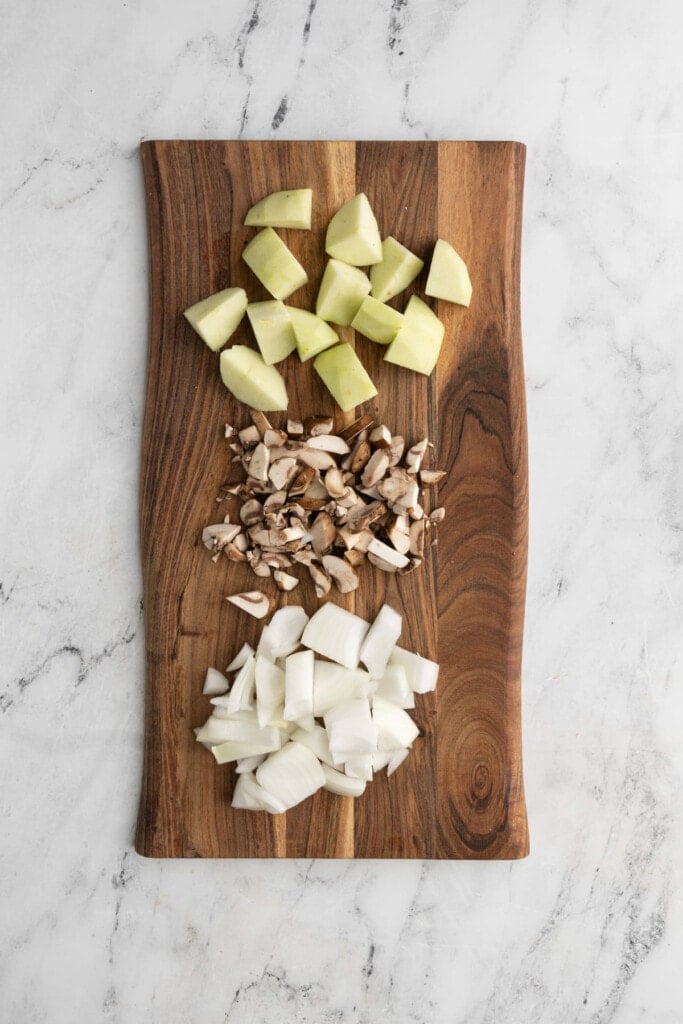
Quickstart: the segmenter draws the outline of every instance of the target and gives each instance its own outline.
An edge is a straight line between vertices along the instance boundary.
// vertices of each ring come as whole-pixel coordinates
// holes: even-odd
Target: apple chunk
[[[241,255],[243,259],[268,291],[277,299],[283,300],[308,281],[307,273],[282,240],[270,226],[261,230],[248,244]]]
[[[286,307],[291,320],[296,339],[296,345],[301,361],[304,362],[326,349],[336,344],[339,340],[338,336],[328,323],[312,312],[294,307]]]
[[[385,360],[426,375],[431,374],[437,362],[444,335],[444,326],[429,307],[416,296],[411,296],[404,314],[404,322],[386,351]]]
[[[371,295],[380,301],[385,302],[403,290],[418,276],[424,265],[422,260],[390,235],[382,241],[382,260],[371,268],[370,277],[372,288]]]
[[[287,308],[281,300],[269,300],[261,302],[247,304],[246,312],[262,355],[266,364],[270,365],[285,359],[296,347],[296,339],[289,314]]]
[[[350,325],[366,337],[379,344],[388,344],[392,342],[404,321],[404,316],[399,311],[372,297],[367,296]]]
[[[377,395],[377,390],[352,347],[347,342],[335,346],[317,356],[314,363],[315,369],[342,410],[347,411]]]
[[[197,333],[213,351],[218,351],[228,341],[243,318],[247,305],[247,297],[243,288],[228,288],[201,300],[184,311],[184,315]]]
[[[323,319],[345,327],[350,324],[370,290],[370,281],[365,273],[356,267],[335,259],[330,259],[325,269],[318,294],[316,305],[316,314]]]
[[[469,307],[472,294],[472,287],[467,266],[451,244],[439,238],[435,245],[425,291],[427,295]]]
[[[378,263],[382,260],[382,250],[381,237],[375,216],[365,193],[359,193],[340,208],[329,223],[326,235],[325,246],[326,252],[331,256],[346,263],[356,266],[363,266]]]
[[[251,207],[246,216],[244,222],[245,226],[304,229],[310,229],[311,225],[312,201],[312,189],[297,189],[276,192],[267,196]]]
[[[223,382],[235,398],[252,408],[263,411],[281,411],[286,410],[288,403],[287,393],[283,379],[275,367],[267,365],[260,354],[254,350],[244,346],[234,345],[220,354],[220,371]]]

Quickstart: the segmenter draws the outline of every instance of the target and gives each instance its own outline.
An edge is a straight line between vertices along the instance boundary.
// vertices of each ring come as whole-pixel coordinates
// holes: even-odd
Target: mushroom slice
[[[387,511],[386,505],[378,500],[366,505],[361,502],[349,509],[347,516],[347,522],[355,529],[359,531],[364,529],[382,517]]]
[[[288,456],[278,460],[270,466],[269,473],[269,478],[278,491],[286,489],[288,485],[294,478],[297,474],[298,470],[296,459]]]
[[[228,596],[226,600],[247,613],[258,619],[264,618],[270,611],[270,599],[263,593],[259,591],[249,591]]]
[[[294,479],[288,491],[289,498],[299,497],[303,495],[316,475],[313,467],[309,466],[305,466]]]
[[[260,482],[266,482],[268,478],[268,471],[270,458],[270,454],[269,450],[263,442],[258,443],[253,452],[249,464],[249,476]]]
[[[372,417],[368,415],[363,415],[341,430],[339,434],[344,440],[348,442],[354,439],[362,432],[371,426],[374,421]]]
[[[353,452],[350,457],[350,461],[348,467],[344,466],[344,468],[348,468],[352,473],[359,473],[366,465],[370,459],[372,452],[369,442],[366,440],[360,440],[357,444]]]
[[[405,459],[406,466],[409,473],[414,474],[418,473],[428,445],[428,438],[424,438],[411,447],[406,454]]]
[[[225,424],[224,433],[225,438],[228,439],[232,437],[235,433],[235,430],[233,426],[229,424]]]
[[[289,438],[286,432],[282,430],[271,429],[265,430],[263,437],[263,443],[269,448],[285,445]]]
[[[367,556],[366,553],[357,549],[351,549],[344,552],[344,559],[349,562],[352,566],[356,567],[364,562]]]
[[[392,565],[397,570],[409,565],[409,558],[400,552],[376,538],[368,545],[368,558],[372,555]]]
[[[308,566],[310,574],[315,586],[315,590],[317,598],[322,598],[328,594],[331,588],[331,581],[327,574],[317,565],[312,563]]]
[[[240,430],[238,436],[243,447],[255,447],[261,440],[261,435],[256,426],[252,425]]]
[[[263,554],[263,561],[273,569],[279,570],[291,567],[292,563],[290,559],[286,554],[279,552],[274,552],[268,551]]]
[[[412,522],[409,528],[409,545],[408,549],[411,554],[419,558],[423,555],[425,539],[425,520],[423,519]]]
[[[307,418],[304,422],[304,430],[310,437],[314,437],[326,434],[330,434],[334,428],[334,419],[331,417],[324,417],[316,416]]]
[[[261,437],[264,437],[266,431],[272,429],[272,427],[269,421],[263,412],[255,409],[250,409],[249,411],[253,423],[258,430]]]
[[[337,435],[329,434],[322,434],[308,439],[306,446],[310,449],[319,450],[338,455],[345,455],[349,453],[350,449],[346,441]]]
[[[424,519],[425,515],[422,505],[418,504],[413,506],[409,509],[409,515],[410,519],[416,521]]]
[[[261,558],[261,557],[249,559],[249,552],[247,552],[247,560],[249,563],[253,573],[260,578],[269,578],[272,574],[271,568]]]
[[[268,497],[263,504],[263,511],[265,515],[281,512],[287,500],[288,496],[286,490],[278,490]]]
[[[304,431],[304,427],[302,421],[289,419],[287,421],[287,432],[290,437],[298,437],[302,435]]]
[[[248,527],[255,525],[261,521],[263,517],[263,507],[257,499],[252,499],[245,502],[240,509],[240,517],[243,523]]]
[[[314,476],[306,490],[304,497],[311,499],[320,498],[326,501],[330,498],[328,492],[323,482],[318,476]]]
[[[305,497],[300,499],[302,507],[305,511],[320,511],[326,508],[328,501],[327,497],[323,498],[311,498]]]
[[[391,432],[387,426],[382,424],[372,430],[369,435],[369,441],[373,446],[383,448],[390,448],[392,437]]]
[[[338,504],[345,510],[353,507],[358,504],[360,500],[357,494],[352,487],[345,487],[344,490],[337,500]]]
[[[403,437],[399,435],[392,436],[389,447],[390,455],[390,466],[397,466],[403,455],[405,448],[405,441]]]
[[[445,516],[445,508],[439,507],[430,513],[429,519],[432,524],[442,522]]]
[[[310,528],[310,537],[313,549],[319,556],[327,553],[331,548],[334,542],[336,534],[336,527],[330,515],[326,511],[321,511]]]
[[[202,542],[207,549],[213,551],[220,551],[236,537],[241,531],[241,526],[235,524],[221,523],[205,527],[202,532]]]
[[[234,542],[230,542],[222,550],[229,560],[237,562],[246,562],[247,558],[245,551],[237,547],[237,546]],[[244,541],[247,542],[247,538],[243,535],[240,535],[244,537]]]
[[[332,579],[341,593],[348,593],[356,589],[359,584],[359,578],[353,567],[346,561],[342,558],[332,555],[325,555],[322,559],[323,568]]]
[[[293,553],[292,556],[293,560],[301,564],[309,566],[315,562],[321,561],[313,551],[308,548],[305,548]]]
[[[411,547],[410,519],[404,514],[399,515],[391,515],[386,526],[386,531],[388,538],[395,549],[402,554],[407,554]],[[417,554],[420,552],[413,552]]]
[[[368,559],[375,567],[380,569],[385,572],[393,573],[398,571],[397,567],[393,564],[371,552],[368,551],[367,556]]]
[[[439,483],[446,476],[446,472],[442,470],[428,470],[422,469],[420,472],[420,481],[423,487],[433,486]]]
[[[336,464],[332,456],[328,452],[307,448],[297,452],[297,460],[301,463],[316,470],[323,471],[335,466]]]
[[[236,535],[232,542],[232,546],[233,546],[239,551],[243,553],[247,551],[249,544],[249,538],[243,533],[239,533],[241,534]]]
[[[356,535],[357,539],[353,549],[364,553],[367,552],[369,545],[375,536],[371,529],[363,528]]]
[[[408,565],[403,568],[399,570],[399,575],[407,575],[415,571],[418,567],[422,565],[422,558],[412,557],[410,560]]]
[[[299,584],[299,580],[294,576],[280,569],[274,571],[273,576],[278,588],[282,591],[288,592],[294,589]]]
[[[389,456],[386,451],[381,448],[375,451],[367,462],[362,473],[361,482],[365,488],[371,488],[382,479],[389,467]]]
[[[324,479],[324,485],[327,492],[330,496],[339,499],[345,494],[346,489],[342,472],[339,468],[335,466],[329,469],[326,473]]]

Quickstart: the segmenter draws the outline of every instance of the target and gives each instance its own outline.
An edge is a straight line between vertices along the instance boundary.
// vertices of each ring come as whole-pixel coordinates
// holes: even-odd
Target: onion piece
[[[267,755],[265,754],[261,754],[239,759],[236,763],[235,772],[238,774],[249,772],[253,772],[265,759]]]
[[[313,704],[314,664],[314,655],[312,650],[305,650],[297,653],[292,653],[287,657],[285,665],[285,688],[284,719],[291,722],[298,722],[302,728],[309,730],[314,727]]]
[[[387,767],[394,751],[379,751],[372,755],[372,767],[375,772],[379,771]]]
[[[297,742],[307,747],[315,754],[319,761],[331,767],[335,764],[329,746],[329,738],[326,729],[322,726],[316,723],[311,731],[300,728],[295,731],[291,737],[294,742]]]
[[[265,744],[260,745],[242,743],[237,741],[230,740],[212,747],[212,752],[218,764],[222,764],[263,753],[264,754],[270,753]]]
[[[326,603],[314,614],[306,626],[301,641],[303,645],[350,669],[358,668],[361,645],[370,627],[368,622],[348,611],[331,603]]]
[[[361,698],[341,702],[327,712],[324,717],[325,726],[328,732],[330,749],[334,760],[338,760],[340,754],[352,756],[358,754],[371,754],[378,749],[378,727],[373,721],[368,698]]]
[[[249,643],[245,642],[228,666],[225,671],[230,672],[237,671],[243,667],[250,655],[255,654],[254,650]]]
[[[324,763],[322,767],[325,777],[325,782],[324,789],[341,796],[358,797],[365,791],[366,783],[365,779],[355,778],[338,771]]]
[[[405,668],[410,688],[415,693],[422,694],[433,691],[436,687],[439,671],[439,665],[415,653],[406,650],[397,646],[393,650],[389,659],[389,664],[400,664]]]
[[[370,680],[368,674],[362,669],[351,670],[332,662],[314,661],[313,700],[313,714],[317,717],[321,717],[341,702],[351,699],[367,696],[370,688]]]
[[[355,755],[347,758],[345,762],[345,773],[351,778],[367,781],[372,781],[373,773],[373,755]]]
[[[286,810],[294,806],[324,786],[325,776],[320,762],[311,750],[299,743],[290,741],[279,751],[270,755],[256,770],[256,779],[268,792],[282,803]]]
[[[402,625],[402,618],[390,605],[384,604],[375,619],[365,637],[360,650],[360,660],[367,668],[372,678],[380,679],[383,674],[391,654],[401,633]]]
[[[405,747],[409,747],[419,734],[419,729],[408,713],[380,696],[373,695],[372,721],[378,730],[377,750],[394,750]]]
[[[283,671],[265,657],[257,655],[255,663],[256,706],[259,725],[266,726],[274,719],[282,719],[285,688],[285,675]]]
[[[226,693],[229,688],[229,683],[226,677],[216,669],[210,667],[207,671],[203,688],[203,695],[220,695]]]
[[[238,777],[233,794],[232,805],[235,809],[257,810],[268,811],[273,814],[282,813],[287,809],[283,803],[263,788],[252,773],[243,773]]]
[[[407,757],[409,753],[408,748],[403,748],[403,749],[392,751],[390,759],[387,766],[387,775],[391,776]]]
[[[374,693],[403,709],[411,709],[415,707],[414,695],[409,685],[405,668],[401,665],[388,664],[382,677],[378,682]]]
[[[229,696],[226,707],[232,714],[242,709],[253,707],[254,702],[255,682],[255,669],[256,661],[254,655],[250,654],[235,678]]]
[[[271,638],[271,642],[276,658],[285,657],[294,652],[299,645],[303,633],[309,621],[309,617],[301,605],[290,605],[279,609],[275,612],[267,626]]]

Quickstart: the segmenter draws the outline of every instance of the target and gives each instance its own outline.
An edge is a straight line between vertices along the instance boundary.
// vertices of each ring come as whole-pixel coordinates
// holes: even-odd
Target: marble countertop
[[[270,1021],[417,1024],[678,1024],[683,1019],[681,865],[682,596],[681,339],[683,256],[680,210],[683,173],[681,13],[675,0],[567,0],[563,2],[446,0],[291,0],[105,3],[5,4],[1,49],[3,144],[0,153],[3,318],[0,756],[0,1019],[17,1024],[92,1022],[188,1024],[251,1024]],[[525,772],[533,854],[519,863],[145,861],[132,851],[142,749],[143,639],[136,503],[146,341],[146,240],[138,146],[143,137],[506,138],[528,145],[523,252],[523,313],[530,441],[531,531],[524,679]]]

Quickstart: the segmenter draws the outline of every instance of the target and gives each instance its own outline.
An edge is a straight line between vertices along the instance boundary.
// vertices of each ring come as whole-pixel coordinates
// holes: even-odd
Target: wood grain
[[[145,756],[136,850],[152,857],[362,857],[517,858],[529,852],[521,767],[520,670],[527,548],[526,428],[519,309],[519,266],[524,147],[516,143],[148,142],[142,145],[150,256],[150,309],[147,390],[143,433],[140,514],[146,638]],[[470,310],[433,302],[446,325],[446,340],[436,372],[428,379],[382,362],[382,349],[346,329],[339,332],[357,348],[380,393],[363,407],[404,434],[409,444],[428,434],[435,442],[433,462],[449,470],[437,499],[448,508],[448,520],[419,572],[400,580],[366,568],[358,592],[334,600],[371,619],[386,599],[405,616],[401,643],[441,662],[438,693],[418,698],[415,717],[423,733],[409,759],[390,780],[381,772],[357,802],[322,793],[282,816],[235,811],[229,805],[234,779],[232,769],[216,766],[191,733],[208,715],[201,687],[207,665],[224,666],[245,638],[254,644],[262,627],[223,600],[226,594],[255,586],[250,570],[226,560],[214,566],[199,541],[202,527],[225,513],[215,498],[232,470],[222,428],[227,421],[241,426],[245,415],[220,383],[216,355],[200,342],[181,314],[188,305],[227,285],[245,286],[252,301],[268,297],[240,257],[253,230],[241,226],[246,209],[269,191],[304,186],[315,189],[313,230],[280,232],[309,271],[310,283],[290,299],[296,305],[312,307],[323,268],[324,226],[340,204],[360,190],[367,193],[384,234],[393,234],[427,261],[436,236],[451,240],[469,264],[475,292]],[[335,410],[311,366],[291,356],[284,365],[292,415]],[[310,613],[319,604],[308,581],[283,600],[269,580],[258,582],[280,603],[302,601]],[[425,272],[406,293],[391,302],[398,307],[424,286]],[[245,321],[234,341],[250,343]]]

